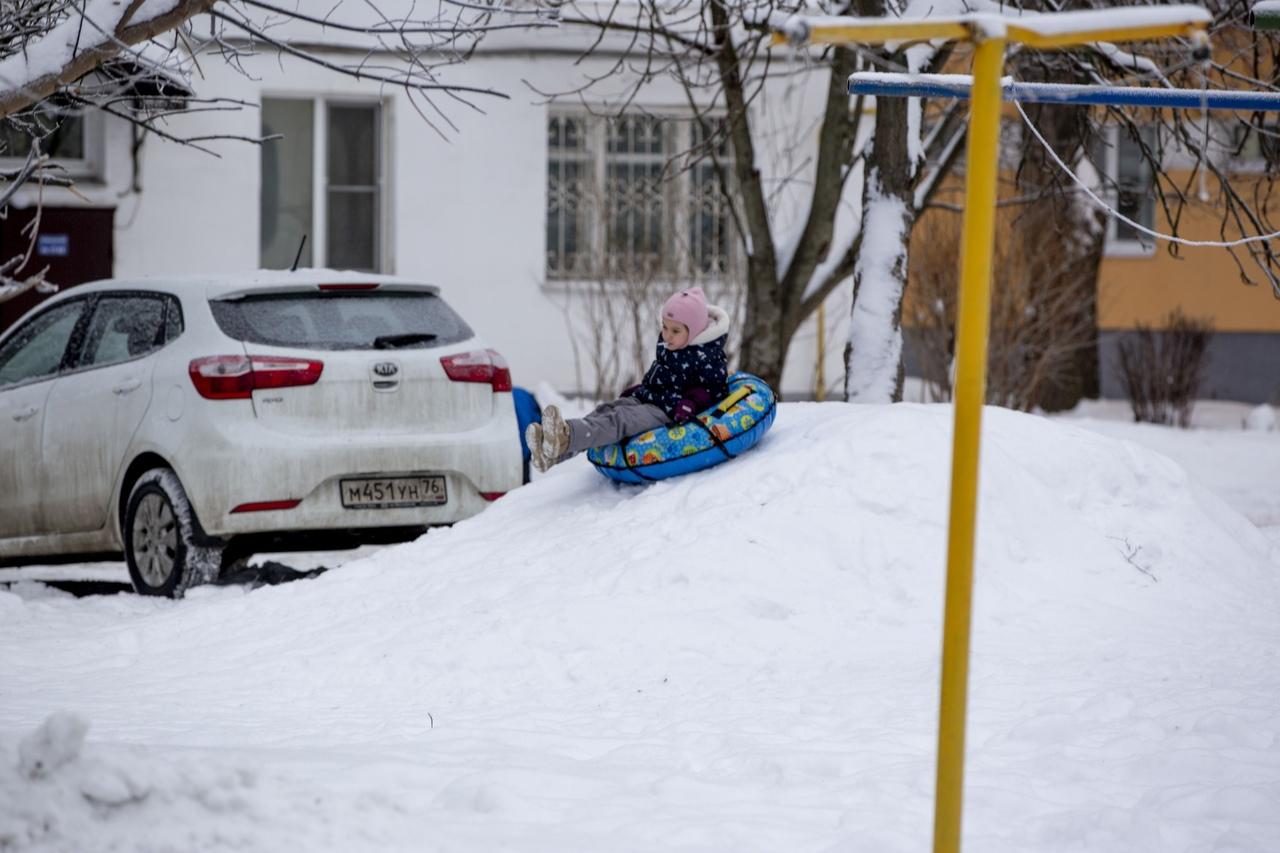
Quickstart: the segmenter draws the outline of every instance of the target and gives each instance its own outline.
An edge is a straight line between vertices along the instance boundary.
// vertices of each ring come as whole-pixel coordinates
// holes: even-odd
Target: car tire
[[[131,489],[122,524],[125,554],[131,581],[138,594],[181,598],[189,587],[216,579],[221,563],[221,548],[197,543],[198,523],[185,492],[173,471],[165,467],[145,472]]]

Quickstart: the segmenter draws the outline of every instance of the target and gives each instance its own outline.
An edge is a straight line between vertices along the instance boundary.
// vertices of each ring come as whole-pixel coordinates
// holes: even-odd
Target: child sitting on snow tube
[[[661,332],[656,347],[656,357],[640,384],[624,391],[619,399],[602,404],[582,419],[565,420],[555,405],[544,407],[542,424],[530,423],[525,432],[533,464],[540,472],[585,450],[610,445],[628,436],[642,433],[670,423],[685,424],[698,412],[727,396],[727,363],[724,349],[729,329],[728,314],[718,306],[708,305],[701,287],[681,291],[666,301],[661,312]]]
[[[683,424],[657,428],[625,439],[618,443],[588,450],[587,458],[603,476],[622,483],[639,484],[702,470],[734,458],[756,445],[771,426],[776,413],[776,398],[767,384],[751,374],[740,372],[729,377],[729,396]]]

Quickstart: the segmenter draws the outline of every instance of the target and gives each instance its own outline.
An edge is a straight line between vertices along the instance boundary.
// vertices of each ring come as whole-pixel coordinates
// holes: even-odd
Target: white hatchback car
[[[247,276],[104,281],[74,288],[42,303],[0,338],[0,560],[122,550],[139,593],[179,596],[192,584],[213,580],[223,566],[250,552],[295,547],[301,534],[312,548],[337,535],[345,542],[398,539],[470,516],[522,482],[522,459],[509,368],[442,299],[436,287],[397,278],[307,269]]]

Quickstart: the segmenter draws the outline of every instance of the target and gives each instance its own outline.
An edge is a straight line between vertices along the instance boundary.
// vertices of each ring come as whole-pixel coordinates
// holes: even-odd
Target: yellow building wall
[[[1175,307],[1191,318],[1211,319],[1216,332],[1280,332],[1280,300],[1249,256],[1247,245],[1235,249],[1246,271],[1257,284],[1249,285],[1241,280],[1239,268],[1226,248],[1180,247],[1178,257],[1169,256],[1166,242],[1160,241],[1149,255],[1124,257],[1112,254],[1104,257],[1099,276],[1099,327],[1109,330],[1130,329],[1139,324],[1158,327]],[[1187,239],[1219,241],[1223,206],[1217,198],[1204,205],[1197,203],[1184,213],[1179,233]],[[1252,199],[1259,176],[1241,175],[1232,180],[1244,197]],[[1154,230],[1170,234],[1168,222],[1157,204]],[[1239,238],[1239,232],[1228,230],[1227,239]],[[1275,249],[1280,250],[1280,241],[1276,241]],[[1279,196],[1272,204],[1280,204]]]

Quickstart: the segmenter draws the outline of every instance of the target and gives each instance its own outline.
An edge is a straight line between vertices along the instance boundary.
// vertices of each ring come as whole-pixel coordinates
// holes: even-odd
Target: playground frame
[[[1057,49],[1095,42],[1128,42],[1172,38],[1186,38],[1197,56],[1208,57],[1210,13],[1199,6],[1183,5],[1024,15],[1017,17],[983,14],[923,19],[834,17],[791,18],[781,25],[773,38],[774,44],[899,44],[924,41],[965,41],[975,44],[972,79],[962,88],[971,99],[957,325],[952,463],[933,841],[934,853],[958,853],[960,848],[967,695],[981,423],[987,361],[1001,107],[1006,88],[1002,79],[1006,47],[1013,42],[1040,49]],[[1152,99],[1150,106],[1175,106]]]

